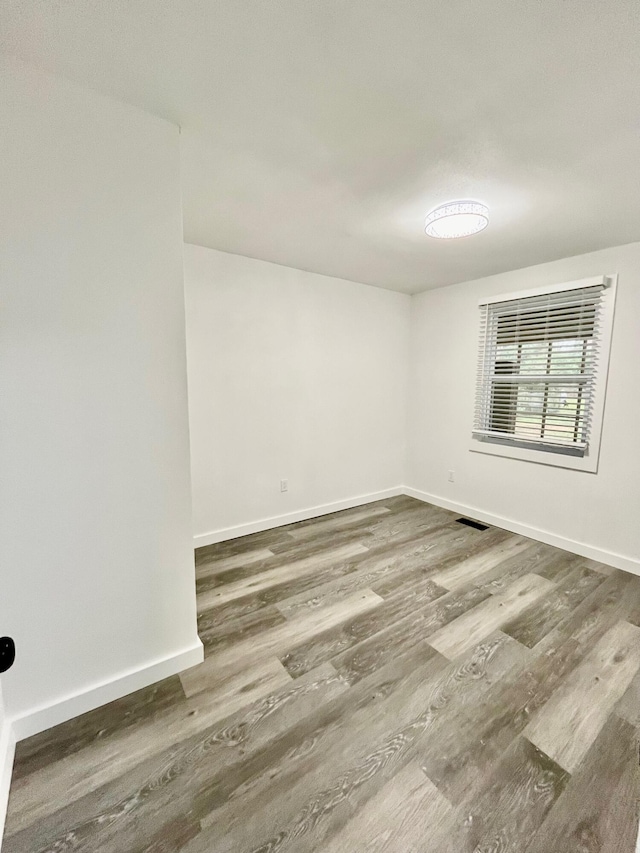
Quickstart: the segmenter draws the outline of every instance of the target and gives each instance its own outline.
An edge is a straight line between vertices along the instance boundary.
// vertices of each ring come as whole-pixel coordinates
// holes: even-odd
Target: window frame
[[[478,300],[478,306],[537,296],[590,287],[605,284],[602,299],[602,316],[600,342],[600,356],[593,395],[592,418],[587,449],[584,456],[577,456],[542,448],[530,448],[489,442],[470,436],[469,451],[478,453],[593,473],[597,473],[598,469],[604,416],[617,286],[617,274],[610,274],[553,285],[538,287],[511,293],[501,294]],[[478,368],[476,351],[474,369]]]

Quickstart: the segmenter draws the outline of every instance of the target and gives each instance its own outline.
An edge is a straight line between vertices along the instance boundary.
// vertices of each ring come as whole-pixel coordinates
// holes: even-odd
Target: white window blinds
[[[481,330],[473,435],[477,440],[584,457],[588,448],[601,341],[602,301],[605,284],[603,278],[603,283],[501,301],[489,300],[481,306]]]

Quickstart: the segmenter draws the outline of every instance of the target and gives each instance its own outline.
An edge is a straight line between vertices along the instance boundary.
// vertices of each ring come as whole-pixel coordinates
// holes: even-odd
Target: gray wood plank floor
[[[454,514],[403,496],[201,549],[196,553],[199,629],[207,653],[204,664],[18,744],[3,851],[12,853],[354,853],[633,853],[638,828],[640,693],[640,578],[498,529],[482,531],[456,524]]]

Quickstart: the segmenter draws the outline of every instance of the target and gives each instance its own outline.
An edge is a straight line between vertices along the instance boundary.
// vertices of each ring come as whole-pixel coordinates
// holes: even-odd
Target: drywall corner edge
[[[489,513],[479,509],[410,487],[405,487],[404,494],[424,502],[448,509],[461,515],[466,515],[483,522],[558,548],[623,570],[640,577],[640,560],[583,543],[510,519]]]
[[[124,672],[116,677],[93,685],[87,689],[67,696],[53,703],[33,709],[11,720],[15,741],[21,740],[148,686],[198,664],[204,660],[204,648],[198,637],[193,644],[186,648],[137,668]]]
[[[12,724],[10,720],[5,720],[0,730],[0,847],[1,847],[8,804],[16,741],[15,735]]]

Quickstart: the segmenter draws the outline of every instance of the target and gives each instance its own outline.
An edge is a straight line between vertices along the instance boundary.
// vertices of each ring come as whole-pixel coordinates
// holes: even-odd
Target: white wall
[[[10,722],[6,716],[2,693],[2,686],[0,682],[0,845],[2,840],[7,808],[9,792],[15,747],[15,740]]]
[[[587,546],[629,559],[615,562],[640,572],[640,451],[638,443],[640,408],[638,369],[640,362],[640,244],[636,243],[427,292],[413,298],[409,391],[408,470],[407,485],[427,494]],[[473,413],[479,319],[478,298],[617,271],[619,280],[599,469],[597,475],[471,452],[469,448]],[[455,483],[447,482],[449,468],[455,470]]]
[[[0,630],[16,638],[17,656],[15,666],[2,677],[6,710],[21,735],[138,685],[165,673],[182,650],[197,648],[191,520],[184,319],[178,129],[168,123],[64,81],[3,61],[0,67],[0,182],[2,196],[0,208],[0,397],[2,404],[0,443],[0,563],[2,572]]]
[[[401,485],[404,477],[407,356],[410,296],[199,247],[188,244],[185,248],[185,270],[194,521],[197,544],[213,541],[229,528],[379,492]],[[281,495],[279,482],[286,477],[290,491]]]

